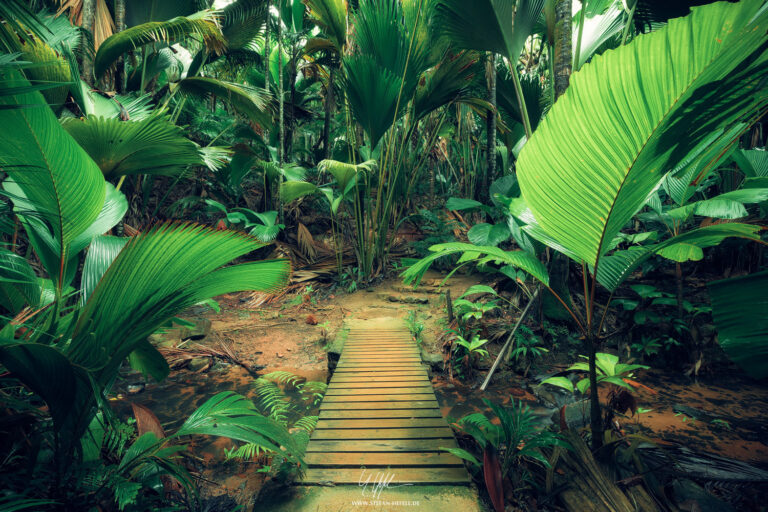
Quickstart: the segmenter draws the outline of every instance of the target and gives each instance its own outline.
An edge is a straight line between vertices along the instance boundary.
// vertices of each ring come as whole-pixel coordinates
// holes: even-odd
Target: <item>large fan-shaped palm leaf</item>
[[[162,357],[146,340],[147,336],[182,310],[207,298],[229,292],[247,290],[276,291],[287,282],[291,264],[284,260],[254,262],[224,267],[233,260],[263,246],[258,240],[245,234],[231,231],[218,231],[198,225],[173,223],[160,225],[128,240],[118,253],[111,244],[96,244],[92,250],[105,252],[91,259],[106,260],[89,268],[89,280],[96,285],[89,294],[75,324],[67,328],[66,336],[72,342],[58,346],[17,341],[0,345],[0,362],[48,403],[57,431],[64,431],[69,442],[78,440],[92,418],[95,402],[91,384],[101,388],[111,385],[119,367],[128,355],[136,350],[142,351],[142,356],[160,368],[164,365]]]
[[[491,51],[508,57],[513,64],[517,62],[526,40],[530,36],[543,9],[544,0],[476,0],[469,2],[462,0],[439,0],[436,6],[439,28],[452,42],[456,47],[484,51]]]
[[[182,129],[170,122],[166,116],[157,114],[139,121],[123,121],[90,116],[85,119],[69,119],[62,125],[97,164],[107,179],[133,174],[177,175],[183,172],[191,165],[202,165],[203,161],[196,144],[184,137]]]
[[[105,201],[105,188],[104,179],[98,167],[88,155],[61,126],[39,91],[20,95],[0,95],[0,124],[5,132],[0,139],[0,164],[29,200],[50,224],[52,237],[60,242],[59,260],[61,269],[50,277],[62,279],[69,246],[74,240],[91,226],[100,214]],[[5,74],[0,69],[0,90],[4,83],[22,81],[17,72]],[[2,105],[32,105],[35,108],[13,109],[2,109]]]
[[[202,43],[213,52],[221,52],[225,46],[224,38],[218,25],[219,11],[206,10],[186,16],[180,16],[167,21],[159,22],[154,21],[135,26],[113,35],[106,39],[99,48],[94,60],[94,72],[96,77],[101,77],[111,65],[117,61],[121,55],[129,51],[148,44],[160,41],[171,43],[180,42],[192,37],[199,38]]]
[[[738,121],[767,104],[768,96],[763,79],[766,69],[765,31],[768,24],[768,13],[764,10],[755,18],[762,2],[746,0],[736,4],[720,3],[696,9],[690,16],[672,21],[664,29],[638,38],[628,45],[599,56],[572,77],[571,86],[555,105],[520,155],[518,173],[522,192],[535,217],[541,232],[568,251],[572,257],[596,267],[617,233],[645,203],[667,172],[710,133]]]

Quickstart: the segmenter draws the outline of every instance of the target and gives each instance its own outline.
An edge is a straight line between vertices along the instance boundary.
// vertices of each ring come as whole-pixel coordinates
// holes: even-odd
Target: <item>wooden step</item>
[[[375,486],[377,481],[386,481],[389,485],[406,484],[460,484],[469,485],[468,474],[464,468],[395,468],[385,469],[381,471],[356,468],[329,469],[325,468],[308,468],[302,483],[310,484],[314,483],[323,484],[327,483],[360,485],[368,479],[371,490]]]

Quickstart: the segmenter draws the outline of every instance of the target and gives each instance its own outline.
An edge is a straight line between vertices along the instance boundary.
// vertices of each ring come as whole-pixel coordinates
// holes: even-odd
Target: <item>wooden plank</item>
[[[435,452],[441,451],[442,447],[449,448],[453,448],[457,447],[454,439],[402,439],[400,440],[314,440],[309,443],[307,449],[307,453],[316,452]]]
[[[427,393],[378,394],[362,395],[336,396],[326,396],[323,401],[323,403],[349,402],[365,402],[388,401],[414,401],[434,399],[434,392],[429,392]]]
[[[326,396],[346,396],[365,395],[384,394],[382,393],[393,394],[397,393],[406,394],[421,394],[423,393],[432,394],[433,390],[431,385],[421,385],[423,386],[387,388],[378,387],[364,388],[354,388],[350,389],[343,386],[336,387],[334,386],[329,387],[325,395]]]
[[[425,368],[420,368],[418,369],[406,369],[382,371],[383,370],[375,371],[360,371],[352,369],[343,369],[340,371],[334,373],[333,379],[355,379],[377,377],[385,378],[388,377],[402,377],[425,376],[427,375]]]
[[[445,419],[441,418],[409,418],[367,419],[329,419],[321,418],[316,425],[316,430],[323,429],[349,429],[372,428],[399,428],[422,427],[446,427]]]
[[[426,375],[426,372],[415,372],[411,375],[370,376],[358,376],[347,374],[341,374],[334,376],[331,382],[334,383],[342,383],[355,384],[364,383],[368,384],[375,383],[392,383],[418,381],[421,382],[431,382]]]
[[[344,347],[344,354],[367,354],[412,353],[417,354],[420,352],[414,347],[399,347],[395,348],[389,347],[351,347],[353,348]]]
[[[417,452],[411,453],[390,453],[386,452],[358,453],[353,452],[343,453],[334,453],[319,452],[315,453],[307,453],[304,458],[305,462],[312,467],[347,466],[359,469],[363,466],[370,467],[407,466],[448,466],[463,467],[463,462],[458,458],[448,453],[439,453],[429,452],[421,453]]]
[[[467,471],[463,468],[395,468],[381,471],[356,468],[341,468],[337,469],[319,468],[309,468],[301,482],[305,484],[333,482],[339,484],[349,484],[360,485],[360,482],[370,478],[370,486],[374,486],[376,481],[387,481],[390,485],[405,484],[459,484],[470,485]]]
[[[411,387],[418,387],[431,386],[431,381],[425,378],[421,379],[407,381],[385,382],[368,382],[364,381],[354,382],[346,382],[332,381],[328,390],[337,388],[350,389],[384,388]]]
[[[323,400],[320,409],[323,410],[348,410],[346,411],[373,409],[436,409],[440,407],[433,397],[432,399],[417,399],[409,401],[392,401],[388,399],[384,401],[356,402],[345,402],[329,401]],[[416,395],[420,397],[426,395]]]
[[[386,354],[380,354],[376,355],[372,354],[363,354],[359,355],[353,354],[342,355],[341,360],[351,361],[350,360],[365,362],[398,361],[405,360],[419,362],[421,361],[421,356],[417,354],[413,355],[407,354],[394,354],[390,355]]]
[[[446,426],[440,427],[387,428],[379,429],[318,429],[314,430],[311,436],[311,440],[322,440],[345,439],[349,440],[386,439],[453,439],[453,432]]]
[[[359,419],[370,418],[380,420],[380,419],[397,418],[442,418],[441,411],[433,408],[431,409],[382,409],[360,410],[334,410],[324,409],[320,411],[319,416],[321,420],[330,419]]]
[[[388,361],[373,361],[362,363],[343,363],[339,360],[339,364],[335,369],[344,368],[388,368],[386,367],[394,368],[421,368],[421,363],[417,361],[405,361],[401,363],[396,361],[392,363]]]

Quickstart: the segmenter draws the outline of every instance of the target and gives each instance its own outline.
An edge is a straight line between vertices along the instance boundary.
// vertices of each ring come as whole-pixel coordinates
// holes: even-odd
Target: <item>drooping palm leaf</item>
[[[765,292],[768,287],[768,270],[756,274],[710,283],[708,286],[712,303],[712,313],[718,333],[718,342],[728,356],[754,378],[762,379],[768,376],[768,306],[768,296]]]
[[[205,98],[212,95],[228,104],[232,110],[243,115],[254,122],[264,125],[268,125],[272,122],[269,104],[270,97],[266,91],[252,87],[207,77],[188,77],[174,84],[173,88],[178,88],[179,94],[193,96],[199,98]]]
[[[99,368],[97,382],[103,382],[134,348],[136,343],[144,339],[162,324],[183,309],[215,295],[244,290],[274,291],[284,284],[290,270],[289,262],[280,260],[251,263],[218,269],[223,265],[238,257],[263,246],[261,242],[244,234],[230,231],[217,231],[200,226],[187,224],[163,224],[133,238],[115,259],[90,295],[76,325],[73,340],[67,352],[71,359],[86,368]],[[93,343],[99,343],[101,348],[95,352]]]
[[[190,165],[202,165],[203,161],[195,143],[185,137],[183,130],[171,122],[165,115],[157,114],[139,121],[123,121],[90,116],[84,119],[68,119],[63,124],[64,128],[93,159],[107,179],[114,179],[123,175],[144,174],[174,176],[184,172]]]
[[[0,25],[4,25],[0,30],[0,44],[3,45],[8,52],[13,52],[18,43],[19,38],[26,42],[31,42],[30,32],[36,37],[43,40],[50,32],[45,25],[28,6],[27,3],[21,0],[6,0],[0,3]]]
[[[187,419],[173,436],[200,435],[213,435],[222,436],[248,443],[255,443],[277,453],[281,454],[295,462],[301,462],[300,449],[288,433],[287,429],[276,421],[259,414],[253,403],[245,398],[230,391],[224,391],[212,397],[201,406]]]
[[[94,71],[96,78],[100,77],[125,53],[148,44],[161,41],[170,44],[183,41],[191,37],[197,38],[210,50],[217,53],[222,51],[225,45],[224,38],[218,25],[219,11],[205,10],[186,16],[180,16],[164,22],[153,21],[132,27],[111,36],[104,41],[99,48],[94,60]]]
[[[93,224],[101,212],[105,199],[104,179],[98,167],[87,154],[61,126],[39,92],[33,92],[29,94],[0,96],[0,106],[18,104],[34,105],[36,108],[12,109],[0,109],[0,121],[5,133],[0,139],[0,164],[40,214],[45,216],[51,228],[51,236],[59,242],[59,259],[61,267],[52,277],[62,278],[70,244]],[[6,83],[8,78],[18,81],[20,77],[14,72],[9,75],[0,74],[0,84]]]
[[[424,73],[416,89],[414,100],[414,106],[417,117],[421,118],[430,112],[452,101],[459,100],[466,95],[473,80],[476,76],[481,74],[477,64],[480,60],[478,53],[468,51],[464,51],[457,53],[447,52],[438,64]]]
[[[549,284],[549,277],[545,266],[531,253],[520,251],[505,251],[499,248],[491,246],[479,246],[471,244],[454,242],[434,245],[428,249],[433,253],[415,263],[402,273],[405,282],[418,284],[424,274],[436,259],[455,254],[463,254],[458,262],[472,261],[478,263],[486,263],[493,262],[521,269],[530,274],[545,285]]]
[[[760,81],[766,66],[766,47],[764,37],[768,16],[765,11],[752,21],[760,6],[760,1],[745,0],[737,4],[720,3],[695,9],[690,16],[672,21],[664,29],[637,38],[628,45],[601,55],[572,76],[571,84],[519,155],[518,174],[522,192],[542,231],[578,259],[594,265],[605,254],[616,234],[646,202],[649,195],[659,184],[665,173],[711,132],[739,121],[768,101],[767,91]]]
[[[439,0],[436,7],[438,21],[437,25],[456,47],[481,51],[490,51],[508,57],[513,64],[517,62],[526,40],[531,34],[543,10],[545,0],[476,0],[469,2],[462,0]]]

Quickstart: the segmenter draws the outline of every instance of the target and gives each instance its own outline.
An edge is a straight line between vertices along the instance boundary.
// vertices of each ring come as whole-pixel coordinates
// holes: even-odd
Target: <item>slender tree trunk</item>
[[[125,93],[127,86],[127,66],[124,58],[121,56],[118,61],[116,68],[115,81],[115,87],[120,94]],[[114,4],[116,33],[125,30],[126,0],[114,0]]]
[[[555,92],[558,97],[563,93],[568,86],[572,67],[572,0],[557,0],[555,8],[556,20],[554,38],[554,58]]]
[[[326,95],[324,127],[324,139],[325,159],[331,159],[331,123],[335,100],[334,96],[335,66],[334,62],[330,67]]]
[[[278,85],[279,107],[279,149],[278,153],[279,157],[279,165],[284,162],[285,137],[284,100],[283,62],[282,55],[282,20],[279,16],[277,25],[278,63]]]
[[[486,69],[486,77],[488,89],[488,101],[494,109],[488,113],[486,118],[487,138],[487,163],[486,170],[481,187],[481,195],[484,201],[489,197],[488,187],[491,182],[495,179],[496,169],[496,109],[497,105],[496,94],[496,77],[495,56],[493,53],[489,53]]]
[[[293,129],[296,125],[295,120],[295,110],[296,90],[295,86],[298,73],[297,65],[296,46],[293,33],[290,37],[291,42],[290,46],[291,50],[290,59],[290,71],[289,76],[290,98],[289,135],[288,139],[286,142],[286,154],[291,154],[294,142],[294,138],[295,130]]]
[[[85,31],[93,37],[96,5],[96,0],[83,0],[82,4],[81,27]],[[89,52],[84,50],[82,54],[81,71],[83,80],[92,87],[94,84],[93,56]]]
[[[265,89],[268,93],[270,89],[269,76],[270,72],[269,68],[270,46],[270,21],[271,19],[270,4],[267,5],[267,10],[265,26],[265,36],[264,59],[264,69]]]

